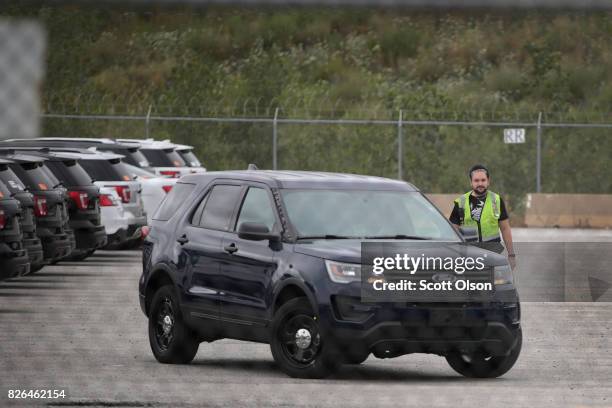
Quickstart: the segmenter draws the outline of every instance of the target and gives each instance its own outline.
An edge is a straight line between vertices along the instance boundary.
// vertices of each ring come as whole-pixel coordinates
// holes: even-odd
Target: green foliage
[[[200,11],[182,10],[128,11],[117,9],[25,6],[14,3],[3,9],[3,14],[41,19],[48,29],[48,65],[42,105],[54,113],[145,114],[150,107],[155,115],[236,116],[272,116],[278,106],[282,117],[396,119],[401,108],[405,119],[536,121],[538,111],[546,112],[546,121],[611,121],[612,91],[612,15],[608,13],[453,13],[323,8],[240,9],[211,7]],[[528,129],[527,145],[503,145],[501,129],[457,127],[405,127],[404,177],[428,192],[458,192],[468,188],[465,170],[476,161],[491,165],[496,189],[511,198],[535,189],[535,129]],[[279,125],[279,165],[284,168],[355,172],[393,177],[397,175],[396,126]],[[243,168],[250,162],[271,167],[271,125],[176,122],[152,122],[149,135],[195,145],[209,170]],[[607,166],[612,148],[604,129],[582,132],[544,128],[543,186],[549,192],[612,192],[612,186],[596,174]],[[54,119],[45,121],[44,132],[50,135],[117,136],[145,136],[144,124],[131,121],[74,121]]]

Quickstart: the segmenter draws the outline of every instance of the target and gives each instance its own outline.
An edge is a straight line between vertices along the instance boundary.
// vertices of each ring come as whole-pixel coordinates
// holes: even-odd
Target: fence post
[[[398,125],[398,159],[397,157],[398,163],[398,179],[403,181],[403,131],[402,126],[403,116],[403,112],[400,108],[399,112]]]
[[[279,109],[278,106],[275,110],[273,125],[273,170],[277,170],[277,122]]]
[[[149,128],[150,124],[150,116],[152,108],[152,105],[149,105],[149,106],[145,121],[145,139],[148,139],[149,137],[150,132]]]
[[[537,129],[537,147],[536,168],[536,192],[541,194],[541,130],[542,112],[540,112],[538,116]]]

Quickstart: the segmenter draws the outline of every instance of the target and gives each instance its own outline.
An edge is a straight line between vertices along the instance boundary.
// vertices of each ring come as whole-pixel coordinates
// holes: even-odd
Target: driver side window
[[[243,202],[237,222],[235,230],[238,231],[242,223],[247,222],[255,223],[265,225],[269,231],[273,231],[276,221],[275,212],[266,190],[261,188],[251,187],[248,190]]]

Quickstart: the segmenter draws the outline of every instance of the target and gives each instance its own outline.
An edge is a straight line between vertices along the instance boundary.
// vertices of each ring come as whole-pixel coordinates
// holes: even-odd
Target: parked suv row
[[[29,273],[30,269],[30,263],[27,252],[23,246],[23,236],[19,220],[22,213],[22,209],[19,200],[13,198],[11,192],[1,180],[0,182],[0,280],[11,278]],[[6,165],[6,161],[0,160],[0,166]]]
[[[156,163],[166,165],[169,159],[172,163],[172,171],[151,164],[141,150],[141,143],[125,142],[121,143],[108,139],[42,138],[25,140],[17,139],[0,141],[0,179],[8,193],[4,194],[7,208],[2,218],[18,224],[19,234],[6,233],[11,228],[3,227],[7,239],[19,240],[19,249],[13,240],[8,247],[25,253],[28,261],[27,273],[62,260],[83,260],[100,248],[129,248],[139,245],[147,229],[148,218],[147,211],[152,214],[174,185],[186,164],[177,152],[178,147],[189,159],[189,171],[204,171],[188,146],[159,142],[147,141]],[[26,270],[13,260],[3,277],[24,274]],[[18,209],[11,206],[15,199],[19,204]],[[5,257],[19,258],[19,256],[7,253]]]

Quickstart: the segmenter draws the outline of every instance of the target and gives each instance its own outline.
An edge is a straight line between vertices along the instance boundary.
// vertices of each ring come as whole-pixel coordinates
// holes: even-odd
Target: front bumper
[[[459,350],[469,352],[481,349],[493,355],[505,355],[515,347],[520,326],[520,304],[501,302],[455,304],[451,303],[412,304],[402,303],[361,303],[358,297],[341,296],[333,299],[331,308],[322,310],[322,324],[342,348],[361,353],[371,353],[380,358],[388,358],[415,352],[444,355],[452,351]]]

